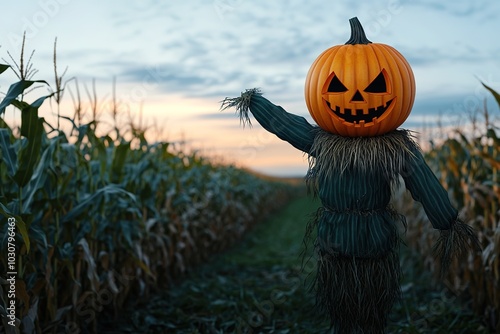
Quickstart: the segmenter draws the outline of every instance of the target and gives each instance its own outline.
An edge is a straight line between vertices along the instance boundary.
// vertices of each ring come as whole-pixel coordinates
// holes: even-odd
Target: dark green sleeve
[[[465,255],[467,251],[476,252],[481,252],[481,246],[473,228],[461,220],[458,216],[458,211],[452,206],[447,193],[425,161],[418,148],[414,145],[411,149],[415,159],[410,159],[411,163],[408,163],[406,170],[402,174],[406,187],[410,192],[414,199],[421,202],[428,217],[434,228],[440,229],[440,235],[434,247],[434,251],[439,261],[441,268],[441,277],[444,277],[453,259],[459,259]]]
[[[235,107],[239,113],[242,121],[251,124],[248,114],[249,110],[262,127],[268,131],[276,135],[281,139],[286,141],[296,148],[304,152],[309,153],[314,140],[314,131],[316,127],[307,122],[305,118],[287,112],[281,107],[275,105],[261,95],[260,90],[252,89],[242,93],[241,97],[230,99],[226,98],[223,102],[222,107],[224,109],[231,107]]]
[[[414,200],[418,201],[422,204],[426,214],[434,228],[442,230],[446,230],[450,229],[452,224],[457,220],[458,212],[452,205],[449,199],[447,191],[443,187],[431,169],[426,163],[420,151],[416,147],[412,151],[415,159],[411,159],[405,171],[402,175],[405,182],[405,186],[410,192]]]

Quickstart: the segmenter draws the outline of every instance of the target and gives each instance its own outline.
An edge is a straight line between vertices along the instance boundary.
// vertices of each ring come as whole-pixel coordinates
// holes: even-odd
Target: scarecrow
[[[335,333],[382,333],[387,323],[387,317],[393,305],[400,297],[400,280],[402,276],[398,253],[400,227],[405,225],[405,218],[390,207],[391,189],[402,180],[414,199],[421,203],[433,227],[441,233],[435,248],[443,273],[454,258],[471,248],[480,248],[473,229],[458,218],[458,212],[451,204],[446,191],[425,162],[421,152],[410,131],[398,128],[409,115],[415,98],[415,82],[412,70],[403,56],[391,46],[369,42],[357,17],[350,19],[351,37],[344,45],[333,46],[322,53],[312,65],[306,78],[305,95],[308,110],[318,126],[311,125],[302,117],[291,114],[267,100],[258,89],[251,89],[242,93],[240,97],[223,99],[222,109],[235,107],[244,123],[250,123],[249,112],[268,131],[308,154],[310,166],[306,178],[307,185],[321,201],[322,205],[308,227],[308,234],[317,229],[314,243],[317,260],[317,269],[314,285],[317,305],[329,315]]]

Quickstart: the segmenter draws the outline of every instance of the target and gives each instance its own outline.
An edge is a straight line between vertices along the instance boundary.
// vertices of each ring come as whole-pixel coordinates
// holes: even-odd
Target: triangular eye
[[[338,93],[339,92],[345,92],[348,90],[341,82],[335,74],[329,84],[327,91],[328,92]]]
[[[368,86],[364,91],[370,93],[387,93],[388,91],[385,76],[385,70],[382,70],[379,74]]]

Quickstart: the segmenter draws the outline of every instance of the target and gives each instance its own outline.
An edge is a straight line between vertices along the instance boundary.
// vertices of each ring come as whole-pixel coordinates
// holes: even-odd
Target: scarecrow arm
[[[281,139],[286,141],[296,148],[304,152],[309,153],[314,140],[314,131],[315,127],[306,121],[305,118],[287,112],[281,107],[275,105],[265,98],[259,90],[254,88],[247,90],[238,98],[227,98],[223,100],[221,108],[224,109],[235,107],[243,124],[251,124],[248,112],[250,111],[258,122],[268,131],[275,134]]]
[[[434,228],[439,229],[441,234],[434,249],[437,256],[441,261],[441,274],[445,273],[453,259],[462,255],[468,250],[479,250],[481,247],[472,227],[463,222],[458,216],[458,212],[452,205],[449,199],[448,194],[430,168],[426,163],[421,153],[417,147],[413,147],[411,150],[415,158],[402,175],[405,182],[406,187],[410,192],[414,200],[419,201],[422,205],[426,214]]]
[[[456,219],[458,215],[458,211],[452,206],[447,193],[433,172],[427,164],[419,150],[414,149],[412,152],[415,158],[412,164],[402,175],[405,182],[406,187],[410,192],[414,200],[419,201],[422,205],[426,214],[434,228],[442,230],[450,229],[451,225]]]

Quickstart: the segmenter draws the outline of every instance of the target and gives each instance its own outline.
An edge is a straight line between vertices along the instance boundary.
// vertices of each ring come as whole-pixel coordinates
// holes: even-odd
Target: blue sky
[[[77,77],[81,85],[89,85],[94,78],[104,109],[110,96],[112,78],[117,78],[117,94],[125,109],[136,114],[142,107],[145,122],[163,130],[163,138],[174,141],[184,137],[194,147],[223,159],[275,175],[303,175],[307,167],[306,157],[258,126],[242,129],[236,116],[231,112],[219,113],[220,101],[227,96],[236,96],[246,88],[260,87],[268,98],[288,111],[305,117],[312,122],[305,105],[303,93],[304,80],[310,65],[320,53],[331,46],[344,43],[349,37],[349,17],[358,16],[370,41],[392,45],[405,56],[414,70],[417,86],[417,95],[414,108],[404,127],[418,130],[424,122],[428,127],[434,125],[439,114],[444,123],[463,124],[465,110],[481,106],[487,94],[480,84],[479,79],[500,91],[500,43],[497,36],[500,29],[500,0],[393,1],[302,1],[196,0],[174,1],[135,0],[117,1],[38,0],[4,4],[2,8],[0,56],[8,60],[7,51],[17,56],[22,34],[26,30],[28,51],[36,49],[33,62],[38,71],[36,79],[52,79],[52,54],[54,39],[58,39],[58,72],[67,67],[66,78]],[[0,79],[0,91],[4,92],[15,76],[3,75]],[[67,96],[69,115],[71,99]],[[54,114],[49,108],[46,118]]]

